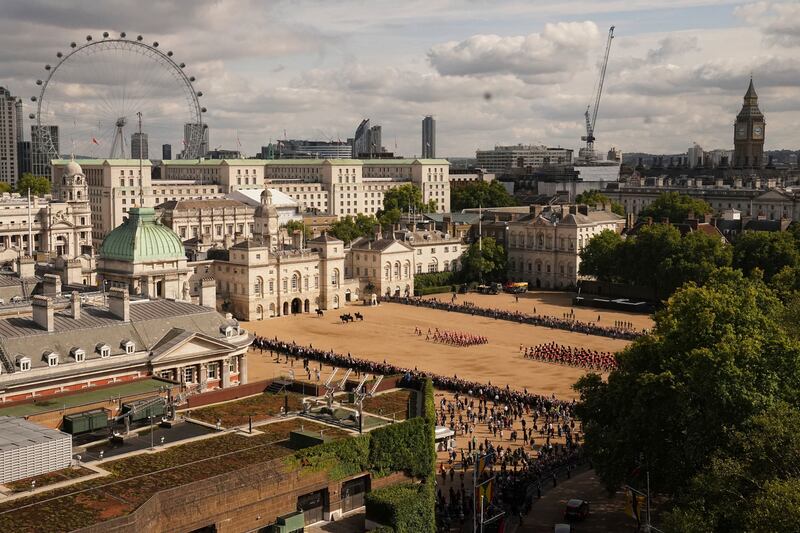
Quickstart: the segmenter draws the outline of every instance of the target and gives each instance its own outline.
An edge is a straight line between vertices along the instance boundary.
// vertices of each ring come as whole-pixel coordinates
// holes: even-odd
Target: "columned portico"
[[[229,359],[225,358],[220,361],[221,383],[221,388],[227,388],[231,386],[230,378],[229,363]]]

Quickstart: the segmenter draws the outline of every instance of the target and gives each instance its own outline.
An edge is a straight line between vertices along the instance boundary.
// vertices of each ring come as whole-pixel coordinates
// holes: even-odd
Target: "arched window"
[[[401,273],[401,265],[399,261],[394,264],[394,276],[395,278],[399,278]]]
[[[384,267],[384,279],[388,280],[391,279],[391,267],[389,263],[386,263]]]
[[[331,277],[331,281],[332,285],[337,286],[339,285],[340,275],[340,273],[338,269],[333,269]]]
[[[254,292],[256,297],[263,297],[263,278],[259,276],[256,279],[254,287]]]
[[[406,261],[404,264],[404,277],[407,278],[411,275],[410,274],[411,266],[409,261]]]
[[[445,260],[443,264],[443,267],[445,272],[449,272],[450,270],[450,262],[447,260]],[[513,268],[513,261],[512,263],[512,270]]]
[[[293,273],[291,283],[292,291],[295,292],[299,290],[300,282],[300,275],[296,273]]]
[[[428,266],[428,272],[430,273],[434,273],[438,271],[438,261],[435,257],[431,259],[431,261]]]
[[[537,237],[538,246],[540,247],[540,248],[544,246],[544,239],[543,234],[539,233]]]

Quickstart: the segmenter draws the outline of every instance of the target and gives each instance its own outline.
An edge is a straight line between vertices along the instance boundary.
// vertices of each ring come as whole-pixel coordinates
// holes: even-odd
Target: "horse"
[[[316,315],[319,317],[323,317],[324,315],[323,311],[320,309],[318,308],[314,311],[316,311]]]
[[[364,319],[363,315],[361,313],[357,312],[355,314],[355,319],[363,321]]]

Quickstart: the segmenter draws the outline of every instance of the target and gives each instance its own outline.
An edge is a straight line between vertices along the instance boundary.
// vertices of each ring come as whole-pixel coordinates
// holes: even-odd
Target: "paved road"
[[[596,476],[594,471],[590,470],[573,476],[570,480],[560,481],[558,486],[547,491],[539,501],[535,502],[530,512],[516,530],[517,533],[552,533],[554,524],[564,522],[563,515],[567,499],[580,498],[590,501],[590,515],[585,521],[575,524],[575,530],[580,533],[635,532],[636,529],[631,518],[624,513],[624,493],[620,491],[610,497]]]
[[[122,444],[114,444],[110,443],[91,447],[82,455],[82,460],[87,461],[99,459],[99,451],[104,451],[104,459],[135,451],[149,448],[151,441],[150,430],[143,430],[134,437],[129,438]],[[173,428],[162,428],[157,426],[153,428],[153,442],[157,447],[160,443],[163,436],[166,444],[207,434],[216,431],[210,428],[189,422],[177,423]]]

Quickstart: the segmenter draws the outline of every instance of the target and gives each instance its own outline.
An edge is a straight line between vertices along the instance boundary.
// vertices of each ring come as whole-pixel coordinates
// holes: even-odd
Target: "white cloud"
[[[765,42],[773,46],[793,47],[800,46],[800,3],[794,2],[772,2],[762,1],[738,7],[735,11],[736,15],[749,24],[759,27],[763,33]]]
[[[440,74],[462,76],[500,74],[511,74],[525,79],[542,81],[568,78],[573,71],[585,63],[588,52],[596,47],[598,35],[597,25],[592,21],[546,24],[542,32],[521,36],[502,37],[497,35],[476,35],[459,42],[453,41],[433,46],[428,54],[431,64]]]

